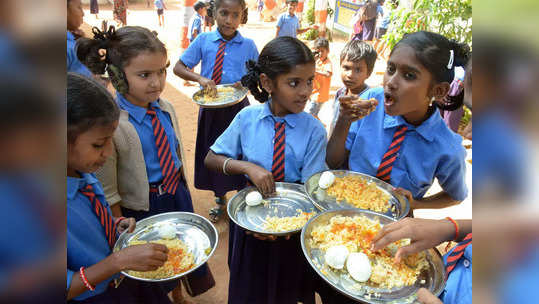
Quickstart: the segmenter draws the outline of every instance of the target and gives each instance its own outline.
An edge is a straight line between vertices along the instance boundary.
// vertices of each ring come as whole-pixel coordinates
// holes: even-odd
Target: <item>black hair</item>
[[[369,76],[372,72],[377,58],[377,53],[371,44],[358,40],[351,40],[346,44],[341,52],[340,57],[340,62],[346,60],[354,62],[359,62],[362,60],[364,60],[367,66]]]
[[[402,39],[398,42],[392,50],[390,56],[399,47],[405,45],[414,49],[416,58],[432,75],[435,83],[445,82],[450,83],[454,80],[454,72],[455,66],[465,67],[470,55],[470,47],[466,44],[450,40],[439,34],[426,31],[421,31],[413,33],[405,34]],[[453,110],[459,108],[463,102],[463,92],[456,96],[448,96],[448,102],[436,103],[439,108],[446,110]],[[451,51],[453,54],[453,62],[450,64]]]
[[[69,143],[74,143],[78,136],[95,126],[106,126],[116,122],[119,118],[119,110],[112,96],[104,86],[94,80],[76,73],[71,72],[67,74],[67,88],[66,95],[67,103],[67,138]]]
[[[126,26],[122,27],[117,30],[112,25],[105,33],[95,27],[93,28],[94,38],[80,38],[77,42],[77,58],[88,67],[93,74],[100,75],[104,74],[107,66],[111,64],[123,71],[123,70],[130,60],[144,52],[160,52],[166,55],[167,51],[165,46],[157,37],[157,33],[140,26]],[[106,56],[102,57],[99,52],[100,49],[106,49]]]
[[[209,17],[214,18],[216,15],[216,13],[219,8],[224,0],[211,0],[209,3],[207,14]],[[237,1],[241,7],[242,9],[242,19],[240,23],[242,24],[246,24],[248,20],[248,8],[246,3],[245,0],[231,0],[233,1]]]
[[[202,1],[197,1],[194,5],[194,10],[198,12],[198,10],[202,9],[202,8],[206,7],[206,3]]]
[[[329,42],[326,38],[320,37],[321,38],[317,38],[314,43],[314,48],[316,49],[320,48],[324,48],[329,51]]]
[[[271,80],[275,80],[279,75],[289,73],[295,66],[304,64],[315,63],[314,55],[306,45],[298,39],[290,37],[279,37],[272,40],[264,46],[260,54],[257,62],[250,60],[245,64],[248,71],[246,75],[242,77],[241,82],[244,86],[248,88],[256,99],[261,102],[266,102],[269,98],[269,94],[262,86],[260,80],[260,75],[264,72]]]

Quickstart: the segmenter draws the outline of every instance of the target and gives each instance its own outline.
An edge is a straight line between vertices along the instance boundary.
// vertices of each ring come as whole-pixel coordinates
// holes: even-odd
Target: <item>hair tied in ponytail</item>
[[[97,27],[93,27],[92,30],[93,35],[95,40],[99,40],[103,42],[104,42],[104,48],[108,47],[108,43],[110,40],[114,40],[116,38],[116,34],[115,27],[111,25],[107,31],[102,31]]]

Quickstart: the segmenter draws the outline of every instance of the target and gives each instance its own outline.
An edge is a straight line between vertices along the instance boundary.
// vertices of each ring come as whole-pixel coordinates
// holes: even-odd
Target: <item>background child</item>
[[[249,73],[242,78],[242,82],[262,104],[245,108],[234,119],[230,126],[217,140],[206,157],[205,164],[213,171],[233,175],[246,175],[263,195],[275,192],[275,181],[296,182],[303,183],[312,174],[325,170],[324,149],[326,142],[325,131],[321,123],[303,110],[312,90],[315,68],[315,61],[313,55],[306,45],[292,37],[279,37],[269,42],[262,51],[258,63],[249,61]],[[288,240],[283,238],[265,237],[249,234],[231,221],[229,233],[229,256],[230,278],[228,303],[295,303],[299,301],[306,303],[314,303],[313,281],[314,275],[302,255],[298,233],[292,236]]]
[[[339,100],[342,96],[349,95],[353,95],[358,96],[363,99],[370,99],[369,86],[364,82],[372,74],[377,57],[377,54],[370,44],[357,40],[352,40],[347,43],[341,52],[340,57],[341,76],[344,87],[340,88],[336,93],[332,107],[333,109],[333,116],[328,134],[331,135],[335,127],[335,125],[340,114],[340,104]]]
[[[201,1],[198,1],[194,6],[195,13],[191,19],[189,25],[188,34],[188,38],[191,43],[197,36],[199,34],[202,32],[202,25],[204,21],[204,17],[206,16],[207,9],[205,3]]]
[[[319,38],[315,41],[314,46],[316,56],[316,67],[314,83],[313,98],[314,100],[309,101],[306,111],[307,112],[318,118],[318,114],[323,104],[324,103],[329,100],[329,95],[332,73],[332,64],[328,56],[329,54],[329,41],[325,38]]]
[[[449,83],[454,79],[454,65],[464,65],[467,59],[469,48],[465,45],[457,44],[438,34],[422,31],[406,35],[392,50],[384,77],[384,88],[373,89],[375,98],[381,102],[370,116],[369,114],[377,103],[365,102],[343,103],[341,98],[341,112],[328,146],[327,161],[330,168],[338,168],[347,163],[350,170],[375,176],[393,185],[410,200],[412,208],[439,208],[458,203],[468,195],[464,179],[465,167],[465,151],[461,144],[462,138],[450,130],[443,121],[436,106],[449,92]],[[436,177],[443,191],[431,197],[423,198]]]
[[[165,212],[179,211],[194,212],[191,197],[186,184],[181,140],[178,136],[179,132],[178,124],[174,110],[170,103],[160,98],[166,82],[166,69],[169,63],[165,46],[154,33],[143,27],[127,26],[114,31],[113,27],[106,33],[98,33],[94,39],[84,39],[79,46],[79,57],[84,58],[87,65],[97,74],[103,74],[105,67],[117,92],[117,102],[121,110],[119,126],[113,137],[114,151],[97,175],[104,185],[106,197],[112,206],[113,214],[133,217],[138,220],[153,215]],[[204,266],[193,273],[192,277],[211,275]],[[166,284],[167,288],[173,289],[179,282],[173,281]],[[179,287],[175,290],[177,298],[181,298]],[[103,46],[106,51],[103,57]]]
[[[298,18],[295,14],[298,4],[298,0],[287,0],[287,12],[281,14],[277,22],[276,37],[288,36],[291,37],[296,38],[297,34],[301,34],[311,29],[317,28],[316,25],[302,29],[300,29],[300,23]]]
[[[244,37],[236,30],[240,24],[247,21],[247,8],[244,0],[217,0],[214,4],[213,12],[218,26],[216,31],[201,33],[193,42],[183,54],[174,69],[174,73],[185,80],[197,81],[204,88],[214,89],[216,84],[229,84],[238,82],[246,72],[245,63],[249,60],[257,60],[258,52],[253,40]],[[238,104],[226,108],[214,109],[201,108],[199,112],[195,158],[195,187],[204,190],[210,190],[214,192],[218,206],[210,210],[210,219],[215,223],[224,212],[227,192],[243,188],[245,181],[243,176],[230,177],[210,171],[203,164],[206,155],[210,147],[228,126],[236,114],[243,108],[249,105],[249,100],[246,98]],[[199,63],[201,61],[201,73],[197,74],[190,70]]]
[[[159,26],[164,26],[164,10],[167,9],[165,4],[164,1],[165,0],[155,0],[154,3],[157,13]]]
[[[92,77],[91,73],[85,65],[81,63],[77,57],[76,52],[76,36],[80,36],[83,34],[79,28],[83,22],[84,12],[81,4],[81,0],[67,0],[67,63],[66,68],[68,72],[75,72],[79,73],[88,77]]]
[[[136,226],[134,218],[113,217],[100,183],[93,174],[113,152],[112,138],[115,130],[118,125],[119,111],[108,91],[94,80],[74,73],[67,73],[67,138],[68,142],[67,161],[67,299],[75,303],[170,303],[165,291],[158,285],[125,278],[118,288],[109,288],[109,284],[121,270],[152,271],[163,265],[167,258],[167,247],[160,244],[148,244],[132,246],[114,253],[111,250],[118,235],[125,230],[132,232]]]

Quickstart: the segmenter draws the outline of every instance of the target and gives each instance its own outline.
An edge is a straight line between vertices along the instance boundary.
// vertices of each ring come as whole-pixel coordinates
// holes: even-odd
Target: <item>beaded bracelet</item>
[[[90,284],[87,279],[84,273],[84,267],[80,267],[80,269],[79,273],[80,277],[87,289],[91,290],[89,291],[94,291],[95,289],[95,287]]]

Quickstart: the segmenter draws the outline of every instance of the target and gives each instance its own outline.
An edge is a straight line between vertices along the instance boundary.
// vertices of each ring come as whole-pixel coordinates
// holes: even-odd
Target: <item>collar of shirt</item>
[[[139,124],[142,123],[143,120],[147,112],[147,109],[139,106],[137,106],[131,103],[122,95],[118,93],[117,94],[117,101],[120,107],[121,108],[129,113],[129,115],[135,119]],[[151,107],[160,109],[159,100],[159,99],[155,101],[150,103]]]
[[[425,139],[430,142],[433,140],[435,131],[434,129],[441,120],[441,116],[439,112],[438,108],[436,108],[434,113],[425,121],[420,125],[416,127],[406,122],[402,116],[391,116],[385,113],[384,112],[384,116],[383,128],[386,129],[396,127],[402,125],[406,125],[408,128],[408,130],[415,130],[419,134]]]
[[[75,38],[73,34],[69,31],[67,31],[67,40],[74,41],[75,41]]]
[[[211,42],[212,41],[217,41],[222,40],[227,42],[228,43],[242,43],[244,39],[240,32],[236,30],[236,34],[231,40],[227,40],[224,38],[222,36],[218,30],[216,28],[216,30],[209,33]]]
[[[87,185],[92,185],[98,183],[97,178],[91,174],[87,173],[81,173],[82,178],[67,177],[67,198],[72,199],[74,198],[78,190],[83,188]],[[93,189],[95,194],[104,195],[104,194],[100,187],[95,187],[94,185]]]
[[[277,117],[272,114],[270,106],[271,100],[270,98],[264,105],[263,109],[258,116],[258,120],[260,120],[266,117],[271,117],[275,122],[284,120],[291,128],[295,127],[298,121],[298,114],[290,114],[286,115],[283,117]]]

